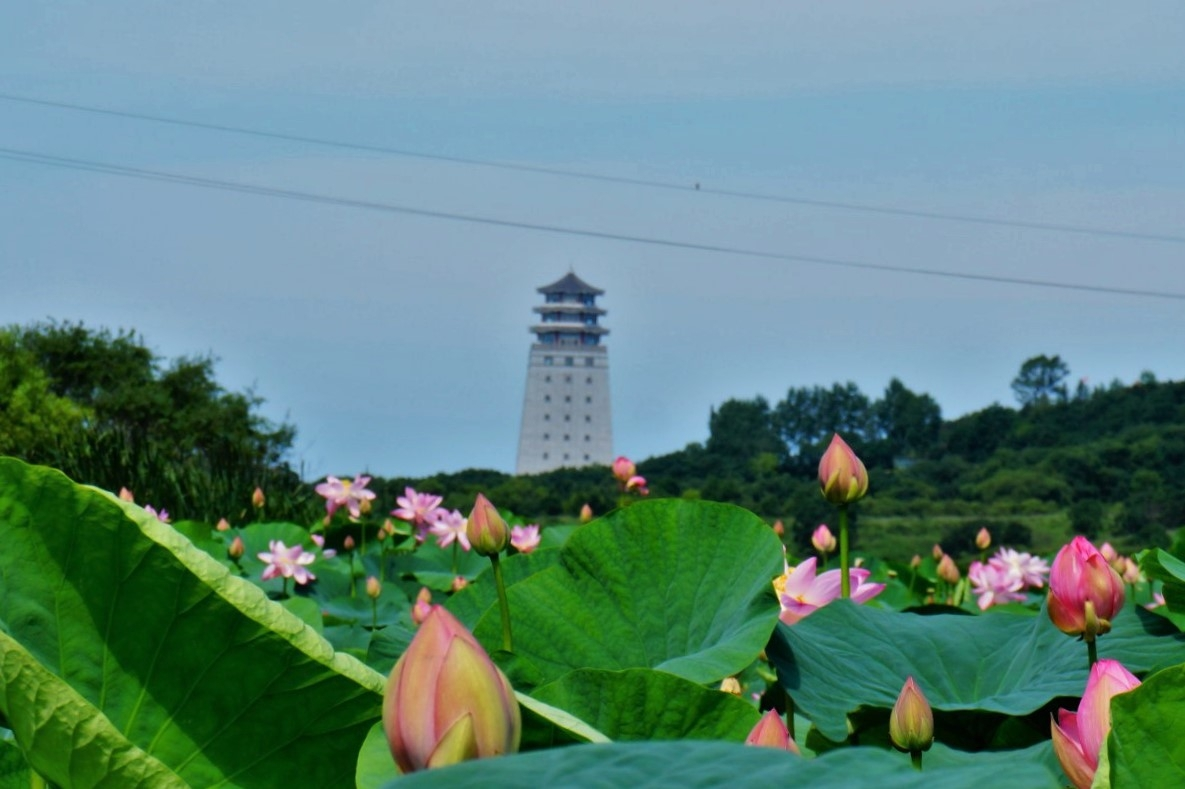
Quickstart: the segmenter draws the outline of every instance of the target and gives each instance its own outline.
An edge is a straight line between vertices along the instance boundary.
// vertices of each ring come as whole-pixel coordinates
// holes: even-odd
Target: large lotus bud
[[[751,731],[745,741],[746,745],[772,748],[791,751],[796,754],[800,754],[798,747],[790,736],[788,730],[777,711],[771,709],[765,713]]]
[[[831,442],[819,463],[818,476],[821,492],[828,501],[834,504],[845,504],[858,500],[866,494],[868,489],[868,475],[863,463],[849,446],[838,434],[834,434]]]
[[[911,675],[903,687],[893,708],[890,719],[890,736],[894,746],[900,750],[915,753],[929,750],[934,739],[934,726],[932,709]]]
[[[624,484],[632,477],[636,475],[636,465],[628,458],[624,456],[620,456],[613,462],[612,471],[614,477]]]
[[[490,556],[506,550],[510,537],[509,528],[494,506],[483,494],[479,493],[474,506],[468,519],[466,529],[469,542],[477,553],[483,556]]]
[[[1052,566],[1049,581],[1048,613],[1055,626],[1069,635],[1084,635],[1088,640],[1110,631],[1112,618],[1121,610],[1125,599],[1125,589],[1123,581],[1100,552],[1085,537],[1077,536],[1057,553]]]
[[[514,753],[518,750],[521,733],[520,711],[509,681],[465,627],[441,606],[434,606],[403,655],[397,661],[388,680],[383,706],[383,727],[398,768],[406,772],[451,765],[466,760]]]
[[[834,552],[837,546],[837,542],[835,537],[826,524],[821,524],[812,532],[811,541],[813,546],[820,554],[830,554]]]

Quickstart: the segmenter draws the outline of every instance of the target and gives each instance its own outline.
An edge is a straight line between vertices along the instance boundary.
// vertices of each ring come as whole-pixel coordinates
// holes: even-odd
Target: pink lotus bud
[[[125,487],[121,487],[118,495],[120,499],[127,502],[134,503],[134,495],[129,489]]]
[[[932,745],[934,738],[934,726],[932,708],[911,675],[903,687],[893,708],[890,719],[890,736],[895,748],[912,753],[928,750]]]
[[[619,456],[614,462],[612,468],[613,475],[623,484],[636,474],[636,467],[633,461],[624,456]]]
[[[383,726],[393,756],[401,771],[408,772],[451,765],[469,759],[509,754],[518,751],[521,733],[521,719],[518,704],[509,681],[468,630],[445,609],[434,605],[413,639],[392,670],[383,702]]]
[[[467,578],[463,576],[456,576],[453,580],[451,586],[451,591],[455,593],[460,591],[468,586],[469,582]]]
[[[266,499],[264,493],[261,488],[257,486],[252,493],[251,500],[252,506],[257,509],[262,509],[265,505]]]
[[[582,524],[590,522],[594,518],[592,507],[586,502],[581,509],[579,516],[579,522]]]
[[[868,491],[868,479],[867,472],[863,463],[849,446],[838,434],[834,434],[830,444],[820,461],[818,469],[818,478],[822,494],[832,504],[846,504],[862,498]]]
[[[742,695],[742,687],[739,681],[736,677],[727,677],[721,682],[720,689],[721,691],[732,695],[738,696]]]
[[[1104,542],[1098,550],[1109,564],[1113,564],[1119,557],[1119,555],[1112,545],[1108,542]]]
[[[1084,635],[1088,640],[1111,630],[1111,620],[1122,608],[1125,598],[1125,588],[1122,580],[1100,552],[1085,537],[1077,536],[1057,553],[1052,566],[1049,579],[1048,614],[1055,625],[1067,635]]]
[[[936,562],[941,560],[945,553],[941,546],[936,543],[932,548],[932,556]]]
[[[422,586],[417,595],[416,601],[413,605],[411,615],[413,622],[417,625],[422,624],[431,610],[431,593],[429,589]]]
[[[217,523],[215,527],[216,531],[224,532],[229,531],[231,527],[227,519],[225,517],[220,519]]]
[[[790,736],[787,728],[777,711],[771,709],[765,713],[751,731],[745,741],[746,745],[772,748],[790,751],[800,756],[800,751]]]
[[[237,562],[245,553],[245,546],[241,536],[240,535],[236,535],[228,547],[227,552],[230,559]]]
[[[976,547],[981,551],[985,551],[991,546],[991,536],[986,527],[982,527],[977,534],[975,540]]]
[[[384,528],[380,528],[377,533],[376,537],[380,543],[386,540],[391,534]]]
[[[393,536],[396,532],[396,526],[391,518],[386,518],[380,528],[382,532],[389,536]]]
[[[920,555],[915,554],[912,558],[910,562],[910,567],[915,570],[919,567],[921,563],[921,559]]]
[[[1140,579],[1140,569],[1137,563],[1130,557],[1123,557],[1123,568],[1121,572],[1121,576],[1125,583],[1135,585]]]
[[[835,551],[837,544],[836,539],[826,524],[821,524],[813,531],[811,539],[812,544],[817,551],[822,554],[830,554]]]
[[[1090,789],[1097,770],[1100,750],[1104,746],[1111,727],[1110,704],[1114,696],[1138,687],[1141,683],[1117,661],[1110,659],[1101,659],[1092,667],[1083,696],[1076,712],[1059,709],[1057,719],[1051,722],[1051,732],[1054,751],[1065,773],[1077,789]]]
[[[498,554],[507,549],[510,537],[509,528],[494,506],[483,494],[479,493],[468,519],[466,528],[468,539],[472,547],[479,555],[488,556]]]
[[[937,567],[937,574],[940,579],[951,585],[958,583],[961,576],[958,568],[953,559],[948,555],[944,554]]]
[[[343,548],[348,551],[354,551],[356,543],[354,539],[351,535],[347,535],[343,541]]]
[[[366,594],[373,600],[377,600],[381,594],[382,588],[381,581],[375,576],[368,576],[366,580]]]
[[[625,485],[626,490],[636,492],[638,495],[645,496],[649,493],[646,480],[643,476],[635,475],[629,478]]]
[[[772,524],[772,528],[774,532],[777,536],[782,537],[785,535],[785,528],[784,524],[782,520],[778,519]]]

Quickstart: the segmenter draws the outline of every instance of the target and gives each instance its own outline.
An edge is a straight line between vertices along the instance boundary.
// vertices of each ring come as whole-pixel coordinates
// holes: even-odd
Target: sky
[[[1185,296],[1185,8],[1179,1],[954,3],[936,0],[553,2],[237,2],[101,4],[47,0],[0,8],[0,99],[0,325],[56,320],[136,330],[161,357],[213,354],[220,384],[264,397],[263,414],[299,429],[291,460],[309,480],[326,474],[416,476],[475,467],[513,471],[537,288],[573,271],[605,292],[615,451],[640,459],[706,440],[709,411],[729,398],[782,398],[789,388],[853,381],[875,398],[893,377],[936,398],[948,419],[1013,399],[1009,384],[1025,358],[1056,353],[1092,385],[1134,381],[1146,369],[1161,379],[1185,380],[1185,300],[835,266],[827,260]],[[355,204],[294,200],[29,162],[28,153],[327,196]],[[332,146],[160,123],[30,103],[27,98],[354,144]],[[499,225],[357,206],[361,202],[512,223]],[[650,243],[543,230],[540,226],[677,243]],[[597,179],[533,172],[521,167],[591,174]],[[1003,220],[1003,224],[938,219],[934,215]],[[1023,225],[1068,226],[1101,232],[1067,232]]]

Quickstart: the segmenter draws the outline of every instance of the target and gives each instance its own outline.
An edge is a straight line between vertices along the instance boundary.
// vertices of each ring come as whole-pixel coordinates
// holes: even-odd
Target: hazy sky
[[[0,8],[0,93],[451,157],[495,161],[684,185],[684,191],[593,181],[187,128],[0,100],[0,324],[53,319],[136,329],[161,356],[215,353],[219,380],[231,390],[254,386],[269,416],[292,420],[300,430],[293,458],[306,473],[415,475],[472,467],[513,469],[536,289],[573,269],[605,292],[616,450],[639,459],[706,439],[709,408],[731,397],[782,398],[787,388],[853,380],[875,397],[893,376],[936,397],[948,418],[1012,399],[1009,384],[1024,358],[1057,353],[1091,383],[1130,382],[1147,368],[1163,379],[1185,379],[1185,301],[862,270],[534,231],[154,182],[3,159],[14,150],[492,219],[809,257],[1182,294],[1185,284],[1185,4],[1160,2],[721,2],[714,0],[627,2],[43,2]],[[720,190],[1177,237],[1171,240],[1055,232],[740,198]]]

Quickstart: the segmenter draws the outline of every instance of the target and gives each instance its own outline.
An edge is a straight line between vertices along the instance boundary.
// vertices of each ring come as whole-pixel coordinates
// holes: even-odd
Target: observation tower
[[[529,328],[536,338],[530,350],[516,467],[517,474],[535,474],[563,467],[574,467],[592,464],[611,464],[613,459],[607,347],[602,343],[609,330],[599,325],[599,320],[607,311],[596,306],[596,299],[605,292],[590,285],[570,271],[560,280],[536,289],[544,296],[544,303],[533,308],[539,319]]]

